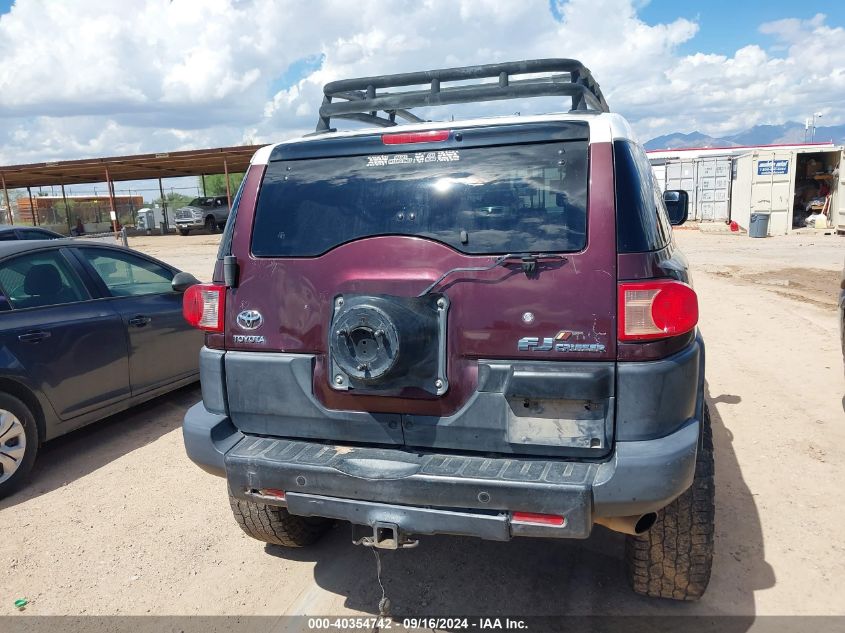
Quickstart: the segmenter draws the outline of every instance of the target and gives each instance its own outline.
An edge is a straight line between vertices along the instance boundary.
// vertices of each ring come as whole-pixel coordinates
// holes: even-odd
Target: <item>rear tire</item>
[[[0,393],[0,499],[17,491],[26,480],[36,458],[39,438],[34,416],[28,407],[19,399],[6,393]]]
[[[248,535],[257,540],[286,547],[305,547],[316,543],[331,526],[332,520],[315,517],[303,517],[292,515],[284,508],[237,499],[230,494],[229,498],[234,517],[243,531]]]
[[[642,535],[626,537],[626,564],[629,581],[634,591],[645,596],[690,601],[698,600],[704,595],[710,579],[714,550],[715,491],[713,445],[709,411],[705,403],[702,424],[702,434],[696,461],[693,485],[672,503],[658,512],[657,520],[650,530]]]
[[[180,228],[178,231],[181,236],[186,236],[189,234],[189,230]]]

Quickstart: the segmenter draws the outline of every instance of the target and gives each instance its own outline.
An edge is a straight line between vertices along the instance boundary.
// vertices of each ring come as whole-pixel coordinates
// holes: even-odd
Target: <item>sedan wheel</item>
[[[39,436],[34,416],[28,407],[19,399],[9,394],[0,392],[0,499],[16,491],[25,480],[34,463],[38,447]]]
[[[0,484],[10,479],[18,469],[26,453],[26,433],[23,425],[17,417],[12,412],[0,409]]]

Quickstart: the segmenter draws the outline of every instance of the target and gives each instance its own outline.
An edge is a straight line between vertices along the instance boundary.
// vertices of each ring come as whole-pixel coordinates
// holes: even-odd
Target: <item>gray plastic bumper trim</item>
[[[645,362],[593,363],[504,361],[478,360],[478,388],[458,411],[445,417],[332,410],[323,406],[313,394],[313,355],[202,349],[199,359],[204,403],[208,412],[229,415],[239,429],[248,434],[360,443],[404,445],[437,450],[473,450],[504,454],[524,454],[601,459],[609,456],[614,438],[618,442],[649,440],[664,437],[682,428],[691,418],[701,419],[704,373],[704,345],[699,335],[690,346],[665,359]],[[605,420],[579,421],[579,433],[560,445],[532,445],[528,442],[513,444],[509,435],[512,398],[516,397],[590,400],[605,408]],[[600,440],[597,447],[592,442],[596,437]]]
[[[699,335],[688,347],[673,355],[661,360],[637,362],[618,362],[617,367],[616,427],[616,441],[636,441],[662,437],[679,429],[691,418],[701,419],[700,396],[702,392],[704,379],[704,344]]]
[[[664,438],[631,442],[618,442],[611,460],[600,465],[592,489],[595,516],[629,516],[659,510],[667,505],[690,487],[693,481],[700,430],[699,420],[690,419],[682,428]]]
[[[224,365],[225,351],[208,348],[204,346],[200,349],[199,364],[203,403],[209,412],[227,415]]]
[[[187,411],[183,423],[183,439],[188,457],[201,468],[207,472],[218,476],[225,477],[224,455],[228,451],[245,437],[237,430],[228,418],[221,415],[208,412],[201,401]]]

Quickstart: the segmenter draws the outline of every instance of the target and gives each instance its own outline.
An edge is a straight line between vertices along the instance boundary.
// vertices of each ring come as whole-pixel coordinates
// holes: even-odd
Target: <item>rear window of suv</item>
[[[384,235],[410,235],[432,239],[469,254],[500,254],[512,252],[571,252],[583,249],[586,242],[587,144],[584,140],[559,142],[446,149],[270,162],[261,188],[252,239],[252,254],[261,257],[304,257],[321,255],[340,245],[361,238]]]

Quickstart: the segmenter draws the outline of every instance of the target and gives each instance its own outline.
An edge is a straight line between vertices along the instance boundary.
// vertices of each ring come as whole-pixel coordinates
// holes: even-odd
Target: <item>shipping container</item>
[[[811,144],[721,148],[699,148],[649,151],[649,157],[657,180],[663,190],[682,189],[690,196],[690,219],[701,221],[736,221],[744,230],[749,228],[751,213],[769,213],[768,235],[780,235],[806,226],[807,218],[820,213],[826,216],[825,226],[845,230],[845,175],[841,169],[845,164],[844,147],[826,143]]]
[[[770,213],[768,235],[784,235],[795,229],[806,228],[805,218],[814,213],[822,213],[828,217],[828,226],[836,228],[841,220],[845,221],[843,187],[845,183],[841,169],[845,156],[841,147],[822,152],[814,148],[797,147],[769,151],[765,149],[750,152],[737,158],[730,217],[745,229],[749,226],[751,213]]]

